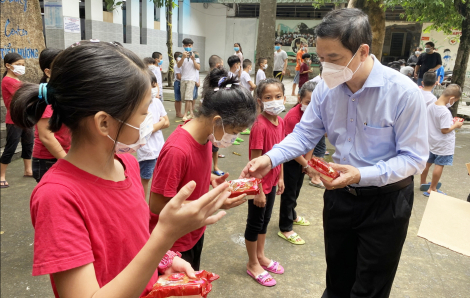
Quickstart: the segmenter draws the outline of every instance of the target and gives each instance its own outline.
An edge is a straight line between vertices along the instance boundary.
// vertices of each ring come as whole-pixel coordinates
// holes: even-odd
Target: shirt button
[[[351,140],[351,138],[348,138],[349,143]]]
[[[353,122],[353,118],[351,118],[350,121]]]
[[[355,98],[353,98],[352,100],[354,103],[355,99]]]

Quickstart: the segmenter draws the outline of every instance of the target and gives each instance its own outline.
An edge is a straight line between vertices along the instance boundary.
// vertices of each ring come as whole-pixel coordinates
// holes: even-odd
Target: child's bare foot
[[[258,262],[258,264],[253,264],[247,263],[247,267],[246,267],[248,271],[249,271],[256,277],[261,274],[265,271]]]
[[[258,257],[258,261],[261,266],[269,266],[271,262],[271,259],[266,258],[268,257],[263,256],[262,257]]]
[[[182,118],[185,116],[182,114],[177,114],[176,117],[178,118]]]

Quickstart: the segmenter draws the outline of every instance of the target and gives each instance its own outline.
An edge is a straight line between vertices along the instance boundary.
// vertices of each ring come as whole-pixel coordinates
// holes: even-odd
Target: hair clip
[[[44,100],[48,106],[49,104],[47,98],[47,83],[43,83],[39,84],[39,91],[38,98],[42,100],[44,95]]]
[[[227,77],[221,77],[223,78],[219,79],[218,84],[219,88],[223,82],[226,81]]]
[[[80,42],[76,42],[69,47],[73,48],[80,45]]]
[[[89,41],[94,43],[98,43],[101,41],[98,39],[91,39]]]
[[[225,90],[226,88],[227,90],[231,88],[232,86],[232,84],[228,84],[225,86]]]
[[[219,90],[219,87],[217,87],[215,88],[214,89],[215,92]]]

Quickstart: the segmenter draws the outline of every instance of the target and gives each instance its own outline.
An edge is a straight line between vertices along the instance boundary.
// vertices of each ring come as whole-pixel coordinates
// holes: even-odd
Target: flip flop
[[[310,181],[309,184],[311,186],[316,187],[321,189],[325,189],[325,187],[322,182],[321,182],[317,184]]]
[[[294,221],[293,223],[294,225],[309,226],[311,224],[307,219],[306,221],[305,217],[300,217],[300,220],[298,221]]]
[[[7,184],[7,181],[0,181],[0,188],[8,188],[9,186],[9,184]]]
[[[241,138],[236,138],[236,141],[239,142],[243,142],[245,141]]]
[[[271,287],[276,285],[276,282],[274,278],[266,271],[265,271],[256,277],[248,270],[247,269],[247,274],[250,276],[257,282],[262,286]]]
[[[420,191],[428,191],[429,188],[431,183],[430,182],[426,184],[421,184],[420,189]],[[439,181],[436,188],[439,189],[441,187],[442,183],[440,182]]]
[[[330,155],[329,151],[325,151],[325,155]]]
[[[271,260],[270,264],[267,266],[265,266],[261,265],[262,268],[272,273],[277,274],[282,274],[284,273],[284,269],[277,261]]]
[[[305,244],[305,242],[299,235],[295,233],[288,237],[286,237],[283,233],[279,231],[278,234],[278,236],[287,241],[295,245],[301,245]],[[301,239],[298,241],[296,240]]]
[[[250,135],[250,131],[251,133],[250,129],[247,129],[239,134],[244,135]]]
[[[212,173],[218,176],[223,176],[225,173],[224,172],[219,170],[220,171],[212,171]]]
[[[218,157],[221,158],[225,158],[225,155],[219,154],[218,153]]]
[[[427,191],[422,193],[424,194],[423,195],[427,197],[431,196],[429,195],[431,194]],[[438,189],[437,192],[444,195],[448,195],[447,194]]]
[[[236,141],[232,144],[235,145],[240,145],[240,142]]]

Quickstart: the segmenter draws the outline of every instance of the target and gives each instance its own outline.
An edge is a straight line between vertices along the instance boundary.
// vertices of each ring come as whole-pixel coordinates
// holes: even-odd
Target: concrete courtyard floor
[[[246,274],[247,255],[243,243],[243,236],[247,214],[246,204],[232,210],[218,223],[207,228],[201,268],[220,274],[221,278],[213,283],[213,290],[209,297],[320,297],[325,287],[325,265],[322,222],[323,190],[308,186],[308,180],[305,180],[298,202],[297,212],[312,222],[311,226],[294,228],[307,242],[302,246],[295,246],[278,237],[279,196],[278,195],[267,235],[266,256],[280,262],[285,268],[285,275],[275,276],[278,283],[274,288],[265,288],[259,285]],[[470,258],[431,243],[416,236],[428,200],[419,190],[419,177],[415,177],[415,199],[407,237],[393,287],[391,297],[427,298],[458,297],[470,298]],[[1,190],[1,297],[53,297],[49,276],[31,277],[34,235],[29,212],[29,197],[37,182],[30,178],[23,178],[23,164],[21,160],[16,160],[8,167],[7,178],[11,188]],[[442,190],[451,196],[465,200],[470,191],[470,180],[464,164],[470,161],[470,122],[457,132],[456,148],[453,166],[445,169],[441,180],[443,184]],[[237,178],[244,165],[248,162],[248,136],[241,136],[245,141],[242,145],[219,150],[227,157],[218,160],[221,169],[230,173],[232,178]],[[173,102],[165,101],[164,105],[169,115],[171,126],[164,131],[165,138],[181,123],[176,121]],[[170,99],[173,95],[165,90],[165,99]],[[333,154],[334,148],[328,143],[328,150]],[[235,155],[231,152],[239,152],[241,156]]]

